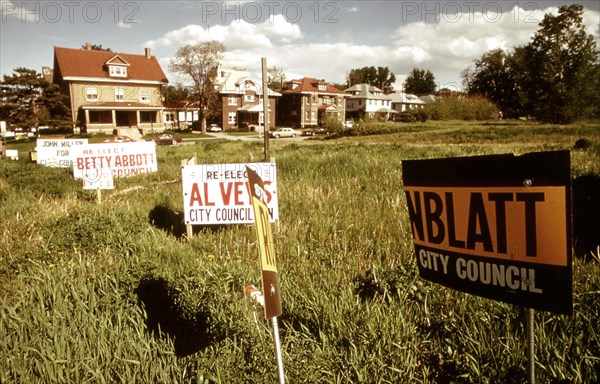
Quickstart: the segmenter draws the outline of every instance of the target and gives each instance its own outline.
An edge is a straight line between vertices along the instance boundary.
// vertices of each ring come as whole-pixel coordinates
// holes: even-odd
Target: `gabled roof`
[[[129,66],[130,64],[125,60],[118,54],[117,54],[107,61],[106,64],[116,65]]]
[[[332,94],[337,94],[346,95],[343,91],[339,90],[329,83],[325,82],[326,81],[313,78],[305,77],[305,78],[293,80],[288,82],[285,88],[280,91],[284,94],[297,93],[309,93]],[[319,90],[319,85],[325,86],[324,90]]]
[[[103,51],[54,47],[54,66],[55,78],[68,80],[75,78],[104,79],[118,81],[142,81],[168,83],[168,79],[162,69],[155,56],[148,57],[144,54],[132,54]],[[121,66],[128,65],[126,78],[116,78],[109,75],[107,64],[113,64]]]
[[[377,87],[365,83],[361,83],[353,86],[344,90],[344,91],[350,95],[348,99],[358,98],[362,99],[367,98],[365,99],[387,100],[391,100],[390,96],[386,95],[382,90]]]

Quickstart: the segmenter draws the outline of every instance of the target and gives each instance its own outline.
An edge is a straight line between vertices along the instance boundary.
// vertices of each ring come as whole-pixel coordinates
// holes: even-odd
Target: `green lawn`
[[[522,308],[468,295],[427,282],[418,276],[403,189],[401,168],[402,160],[570,149],[582,138],[588,149],[571,151],[576,247],[573,266],[574,314],[570,317],[540,312],[536,314],[537,381],[541,383],[591,383],[600,381],[600,260],[597,224],[600,183],[600,121],[589,121],[563,127],[518,121],[456,122],[401,124],[362,123],[353,135],[302,141],[272,140],[269,153],[277,162],[280,221],[273,226],[284,314],[279,319],[285,371],[289,383],[526,383],[525,316]],[[23,152],[20,161],[0,160],[0,360],[0,383],[156,382],[161,383],[257,383],[278,381],[270,326],[243,292],[247,284],[260,285],[260,269],[253,227],[238,225],[194,229],[193,239],[184,238],[180,162],[197,154],[201,163],[257,162],[263,158],[262,142],[203,140],[192,145],[157,148],[158,173],[117,180],[115,190],[103,192],[102,204],[97,204],[95,192],[84,191],[68,170],[39,167],[25,157],[35,142],[9,143],[8,148]]]

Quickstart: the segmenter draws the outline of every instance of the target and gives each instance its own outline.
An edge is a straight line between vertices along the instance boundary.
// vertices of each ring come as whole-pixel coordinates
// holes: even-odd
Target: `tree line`
[[[469,94],[485,96],[497,105],[503,115],[509,118],[529,116],[541,121],[559,124],[570,123],[579,118],[592,117],[600,117],[600,70],[599,55],[593,35],[587,33],[583,21],[583,7],[579,5],[560,6],[557,15],[546,14],[529,43],[515,48],[509,52],[498,49],[487,52],[470,67],[463,72],[463,82]]]

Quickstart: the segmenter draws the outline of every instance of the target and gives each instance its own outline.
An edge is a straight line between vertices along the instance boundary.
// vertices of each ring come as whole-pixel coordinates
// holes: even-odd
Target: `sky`
[[[497,47],[506,50],[528,43],[546,13],[556,14],[559,5],[577,3],[585,6],[584,21],[588,32],[600,43],[600,1],[594,1],[391,1],[179,1],[126,1],[108,0],[86,1],[40,1],[0,0],[0,75],[10,75],[17,66],[41,71],[42,66],[53,66],[53,46],[79,48],[87,42],[109,48],[116,52],[143,54],[146,47],[157,57],[171,84],[186,83],[188,79],[168,71],[169,62],[180,47],[202,41],[217,40],[224,43],[226,50],[222,65],[245,68],[260,79],[262,57],[266,58],[268,67],[276,66],[284,71],[287,80],[313,76],[334,83],[344,83],[351,69],[367,66],[388,67],[396,76],[395,88],[401,91],[404,80],[413,68],[429,70],[434,74],[438,88],[461,89],[461,73],[484,53]]]

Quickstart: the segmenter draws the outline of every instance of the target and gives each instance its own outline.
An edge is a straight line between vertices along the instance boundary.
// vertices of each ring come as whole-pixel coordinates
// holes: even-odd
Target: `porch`
[[[158,106],[151,106],[141,103],[128,103],[116,102],[114,103],[100,103],[85,105],[80,108],[78,120],[83,129],[89,133],[98,133],[111,134],[120,129],[127,128],[137,128],[142,134],[147,133],[161,132],[165,130],[165,126],[162,112],[165,108]]]

